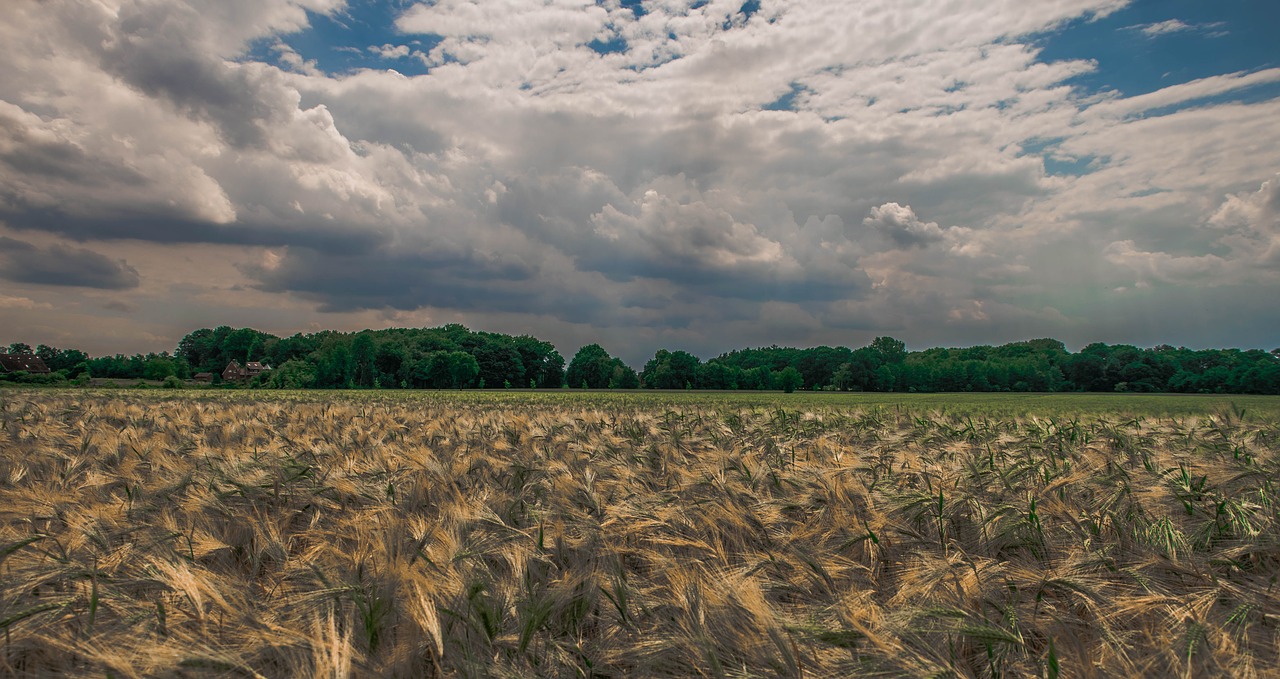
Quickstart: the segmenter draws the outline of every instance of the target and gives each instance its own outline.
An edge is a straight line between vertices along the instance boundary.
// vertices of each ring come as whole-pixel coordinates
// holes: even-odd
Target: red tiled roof
[[[51,372],[41,358],[32,354],[0,354],[0,371],[7,372],[12,372],[23,371],[31,373],[47,373]]]

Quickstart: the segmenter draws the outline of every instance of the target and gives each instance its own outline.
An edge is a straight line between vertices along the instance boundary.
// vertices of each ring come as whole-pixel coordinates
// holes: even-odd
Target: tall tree
[[[374,382],[374,369],[375,347],[371,332],[361,332],[352,340],[351,353],[353,364],[352,380],[357,387],[372,387]]]
[[[907,353],[905,347],[905,343],[899,340],[887,336],[885,337],[876,337],[869,347],[879,354],[882,363],[900,363],[904,361]]]
[[[469,353],[479,365],[479,378],[487,388],[499,388],[507,384],[514,386],[527,385],[524,365],[520,354],[516,349],[508,336],[491,335],[486,333]]]
[[[595,389],[607,388],[613,373],[613,359],[605,349],[598,344],[589,344],[579,349],[570,363],[565,377],[567,385],[573,388],[585,387]]]
[[[551,343],[539,340],[529,335],[514,337],[513,344],[520,356],[525,370],[524,378],[532,387],[551,388],[559,388],[564,380],[565,363],[564,359]]]
[[[692,388],[697,379],[700,361],[696,356],[684,351],[669,351],[662,349],[656,352],[654,358],[647,362],[641,375],[641,379],[645,388],[670,389],[679,389]]]
[[[794,367],[788,366],[776,374],[775,379],[776,385],[783,389],[784,393],[791,393],[803,384],[803,375]]]

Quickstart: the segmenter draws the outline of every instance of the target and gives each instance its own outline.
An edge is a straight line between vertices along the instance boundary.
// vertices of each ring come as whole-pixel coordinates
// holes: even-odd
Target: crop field
[[[1280,398],[1054,395],[931,395],[434,392],[296,392],[0,390],[0,675],[130,677],[611,677],[1062,676],[1280,676]]]

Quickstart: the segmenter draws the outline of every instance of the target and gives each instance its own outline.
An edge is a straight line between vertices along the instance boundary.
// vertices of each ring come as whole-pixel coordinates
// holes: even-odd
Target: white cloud
[[[1111,100],[1089,107],[1085,113],[1090,117],[1118,117],[1136,115],[1156,109],[1174,106],[1263,85],[1280,82],[1280,68],[1271,68],[1250,73],[1240,72],[1209,77],[1167,87],[1142,95]]]
[[[527,63],[532,72],[540,71],[552,62],[567,63],[574,60],[566,57],[566,51],[589,42],[605,29],[608,12],[589,0],[440,0],[429,4],[415,4],[397,20],[397,27],[405,33],[428,33],[441,36],[445,39],[430,52],[429,62],[438,65],[451,59],[466,63],[489,59],[501,61],[504,67],[510,67],[521,61]]]
[[[1137,30],[1149,38],[1153,38],[1176,33],[1193,32],[1206,32],[1211,37],[1222,37],[1228,34],[1225,30],[1221,30],[1224,24],[1220,22],[1215,22],[1204,24],[1189,24],[1175,18],[1159,22],[1130,26],[1129,30]]]
[[[270,49],[277,54],[277,60],[288,70],[313,76],[318,76],[323,74],[319,68],[317,60],[308,60],[290,46],[282,41],[277,41]]]
[[[1194,29],[1194,26],[1183,22],[1177,19],[1170,19],[1164,21],[1132,27],[1148,36],[1155,36],[1187,31]]]
[[[954,308],[948,311],[947,318],[953,322],[985,322],[991,319],[984,309],[985,305],[983,301],[979,300],[971,300],[968,304]]]
[[[384,59],[392,60],[405,58],[411,56],[411,50],[409,46],[405,45],[400,45],[384,44],[380,46],[369,46],[368,52],[375,54]]]
[[[727,210],[710,205],[699,197],[685,201],[650,188],[638,201],[623,208],[636,213],[627,215],[610,203],[591,217],[597,235],[612,243],[629,256],[645,256],[677,265],[701,268],[724,269],[753,265],[772,266],[784,263],[784,252],[781,244],[764,237],[754,225],[738,222]]]
[[[1162,252],[1150,252],[1139,249],[1132,240],[1113,242],[1104,250],[1104,256],[1114,264],[1133,270],[1139,277],[1139,282],[1144,284],[1153,280],[1170,283],[1226,284],[1235,280],[1224,280],[1224,274],[1230,273],[1230,262],[1214,254],[1187,256],[1180,256]]]
[[[220,224],[235,221],[236,209],[218,183],[201,167],[202,138],[210,135],[203,125],[151,109],[135,93],[106,86],[98,105],[56,116],[40,116],[0,99],[0,151],[9,170],[0,189],[0,201],[33,210],[57,210],[80,218],[162,214]]]
[[[1280,265],[1280,174],[1262,183],[1256,192],[1243,192],[1229,196],[1208,220],[1208,226],[1224,232],[1219,241],[1230,248],[1232,252],[1242,259],[1254,261],[1264,271],[1272,275],[1280,274],[1276,267]]]
[[[935,222],[924,222],[918,218],[909,206],[902,206],[897,203],[891,202],[873,208],[863,221],[864,225],[878,231],[886,236],[898,247],[923,247],[931,243],[945,239],[944,231]]]

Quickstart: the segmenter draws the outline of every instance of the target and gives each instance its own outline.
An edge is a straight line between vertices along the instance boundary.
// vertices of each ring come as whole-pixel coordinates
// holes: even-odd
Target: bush
[[[0,382],[11,382],[19,384],[36,385],[58,385],[66,383],[66,379],[65,374],[60,372],[46,373],[30,373],[26,371],[16,371],[9,373],[0,373]]]
[[[162,381],[162,388],[171,389],[181,388],[184,385],[181,379],[174,375],[169,375]]]

